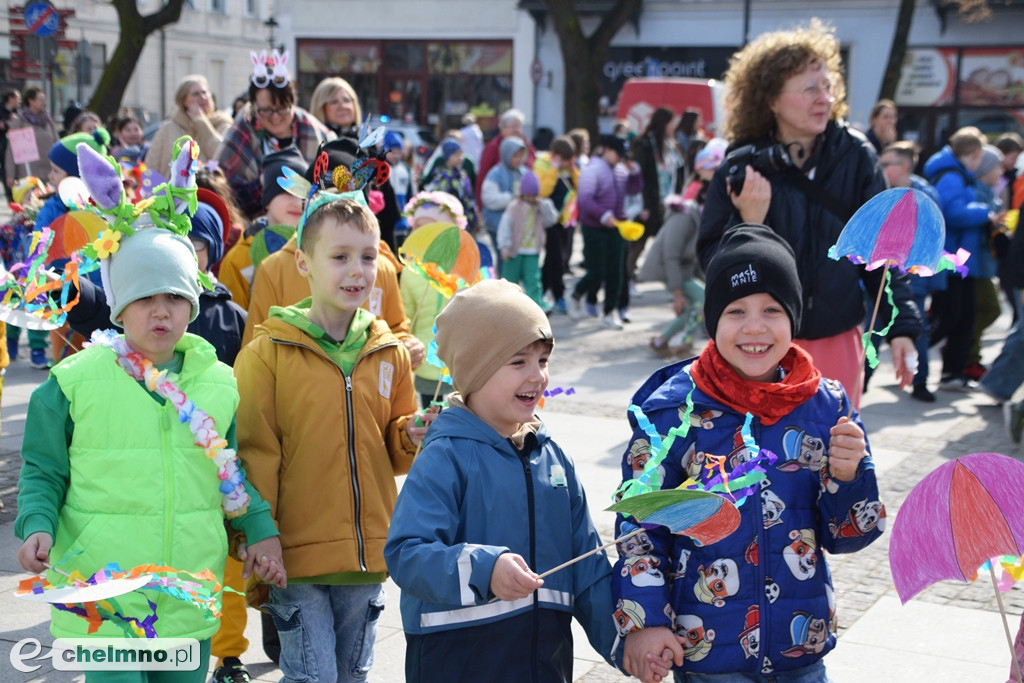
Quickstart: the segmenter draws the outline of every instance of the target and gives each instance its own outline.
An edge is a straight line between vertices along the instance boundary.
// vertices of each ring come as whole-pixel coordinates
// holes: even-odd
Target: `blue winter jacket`
[[[638,628],[666,626],[685,638],[683,670],[695,673],[767,674],[802,668],[815,663],[835,646],[836,620],[834,595],[824,553],[849,553],[865,547],[881,535],[885,519],[870,458],[862,459],[855,481],[838,482],[827,476],[828,429],[849,412],[849,400],[838,382],[822,379],[816,394],[771,426],[753,417],[749,433],[759,446],[778,455],[759,491],[740,504],[740,527],[722,540],[702,548],[685,536],[676,536],[659,526],[621,545],[613,577],[616,621],[623,635]],[[700,477],[708,455],[725,456],[727,471],[750,458],[741,433],[745,417],[696,389],[685,368],[692,360],[665,367],[650,377],[632,399],[662,436],[679,425],[691,390],[693,407],[686,435],[676,438],[662,463],[664,489],[677,488],[687,477]],[[640,474],[651,455],[650,438],[630,414],[633,435],[623,460],[623,477],[628,479]],[[636,527],[620,518],[621,535]]]
[[[536,432],[527,434],[522,453],[469,410],[457,404],[443,411],[433,422],[397,500],[384,553],[389,572],[400,587],[403,626],[406,633],[431,634],[495,623],[532,612],[536,615],[535,623],[559,619],[559,614],[574,616],[581,622],[594,649],[609,659],[617,634],[611,616],[611,566],[604,550],[549,576],[532,596],[513,601],[494,601],[489,586],[495,561],[505,551],[519,554],[539,574],[602,545],[589,515],[586,497],[571,460],[551,438],[538,420]],[[571,636],[566,629],[557,641],[518,643],[523,652],[535,651],[540,659],[572,656]],[[492,652],[509,644],[480,642],[478,650],[465,655],[488,663],[483,670],[493,669]],[[532,667],[532,662],[505,662],[510,667]],[[542,622],[534,628],[533,639],[542,631],[549,632]],[[528,674],[516,678],[509,670],[507,680],[531,680]],[[448,680],[442,671],[433,672],[434,680]]]
[[[976,198],[973,174],[957,159],[950,146],[946,145],[928,159],[923,168],[924,175],[932,184],[940,197],[940,206],[945,221],[946,233],[945,250],[953,254],[961,247],[972,254],[966,263],[970,277],[983,277],[979,272],[978,254],[988,247],[989,215],[990,207]]]

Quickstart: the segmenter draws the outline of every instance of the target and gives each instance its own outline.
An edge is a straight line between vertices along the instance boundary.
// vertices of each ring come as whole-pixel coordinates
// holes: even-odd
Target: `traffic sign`
[[[41,0],[27,5],[24,12],[26,26],[32,34],[41,37],[50,37],[57,33],[61,27],[60,17],[55,7],[45,0]]]

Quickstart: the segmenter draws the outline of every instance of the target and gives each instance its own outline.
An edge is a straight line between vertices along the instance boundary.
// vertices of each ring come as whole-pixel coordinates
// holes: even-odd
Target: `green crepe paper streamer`
[[[890,281],[888,275],[888,269],[886,269],[883,278],[884,289],[889,306],[890,304],[891,315],[890,319],[885,327],[879,331],[869,330],[865,331],[862,337],[862,345],[865,350],[865,358],[872,370],[877,367],[879,363],[876,348],[870,342],[871,335],[885,336],[889,331],[896,320],[898,311],[894,303],[894,295],[890,285]]]
[[[690,417],[694,407],[692,398],[695,388],[689,365],[683,370],[691,378],[691,389],[687,394],[685,400],[686,407],[679,426],[671,428],[664,441],[637,405],[631,405],[628,409],[638,417],[638,424],[651,439],[652,449],[656,442],[660,444],[655,453],[648,461],[640,477],[624,482],[616,491],[612,498],[619,500],[661,489],[660,475],[658,468],[678,436],[685,437],[690,427]]]

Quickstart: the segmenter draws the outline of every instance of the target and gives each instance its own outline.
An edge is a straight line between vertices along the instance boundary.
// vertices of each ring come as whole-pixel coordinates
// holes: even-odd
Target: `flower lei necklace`
[[[156,393],[171,403],[177,411],[179,421],[188,425],[196,445],[204,449],[205,454],[217,465],[223,509],[228,519],[246,514],[249,498],[244,488],[242,475],[239,470],[236,452],[232,449],[227,448],[227,442],[215,429],[214,420],[194,404],[176,384],[167,378],[167,371],[158,371],[151,361],[129,347],[126,341],[112,330],[98,330],[93,333],[90,345],[99,345],[112,349],[117,355],[117,363],[135,380],[143,383],[148,391]]]

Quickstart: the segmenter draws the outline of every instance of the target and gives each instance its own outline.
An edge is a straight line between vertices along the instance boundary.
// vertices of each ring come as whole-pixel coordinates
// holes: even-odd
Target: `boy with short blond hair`
[[[380,238],[376,218],[358,202],[325,194],[314,200],[297,232],[296,267],[309,284],[311,297],[292,306],[271,308],[270,315],[235,361],[235,371],[242,399],[238,416],[240,453],[255,487],[268,501],[281,533],[284,561],[292,579],[286,589],[271,588],[268,598],[250,591],[250,600],[266,604],[281,637],[280,666],[287,680],[363,680],[371,665],[377,620],[384,603],[383,583],[387,575],[382,552],[397,491],[394,477],[406,473],[426,428],[413,421],[416,403],[408,352],[383,322],[361,307],[375,279]]]
[[[537,575],[602,545],[589,515],[585,494],[572,461],[551,438],[534,411],[548,384],[548,358],[555,342],[546,315],[519,287],[504,280],[485,280],[456,294],[437,318],[437,350],[452,376],[457,393],[448,398],[451,406],[437,417],[398,498],[385,552],[389,570],[402,591],[401,610],[407,643],[406,682],[487,680],[571,681],[573,659],[570,624],[574,615],[582,624],[593,647],[610,659],[616,634],[611,618],[611,567],[603,550],[541,580]]]

